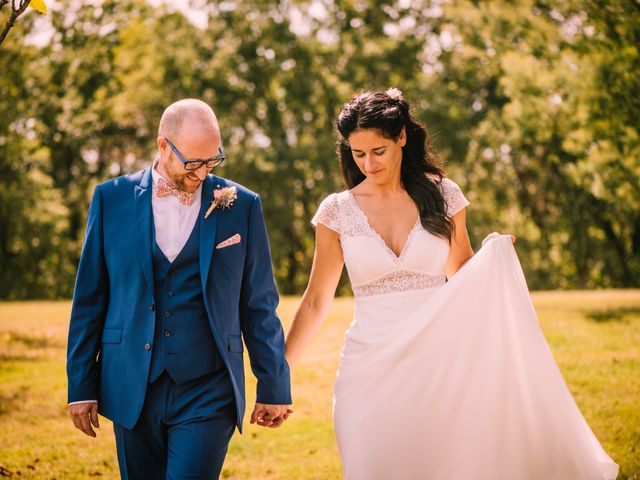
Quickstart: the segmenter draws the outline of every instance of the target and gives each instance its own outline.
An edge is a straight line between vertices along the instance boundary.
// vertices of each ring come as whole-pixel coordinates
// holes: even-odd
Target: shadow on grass
[[[15,363],[22,362],[35,362],[43,360],[45,356],[37,354],[28,354],[23,352],[15,353],[8,353],[0,352],[0,363],[7,364],[14,361]]]
[[[29,390],[29,386],[24,385],[15,390],[0,392],[0,416],[14,413],[21,406],[25,404],[28,398]]]
[[[617,322],[627,322],[640,319],[640,307],[623,307],[619,308],[616,308],[604,310],[599,310],[591,311],[586,313],[587,318],[598,323]]]
[[[49,358],[53,355],[58,355],[60,350],[65,350],[65,342],[60,338],[44,336],[32,336],[14,332],[0,332],[0,362],[4,364],[6,362],[27,362],[40,360]]]
[[[20,343],[29,348],[64,348],[65,346],[64,341],[55,337],[39,336],[31,336],[13,332],[7,332],[3,334],[3,340],[7,341],[10,343]]]

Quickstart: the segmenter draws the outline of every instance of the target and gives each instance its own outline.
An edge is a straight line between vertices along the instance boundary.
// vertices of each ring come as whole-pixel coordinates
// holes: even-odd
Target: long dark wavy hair
[[[425,125],[412,117],[409,106],[398,89],[393,88],[383,92],[363,92],[344,105],[336,121],[337,135],[337,152],[345,185],[350,189],[362,182],[366,177],[359,168],[354,160],[348,140],[349,136],[357,130],[376,129],[385,137],[396,141],[404,128],[407,139],[403,151],[401,170],[401,183],[416,205],[423,228],[433,234],[446,239],[450,242],[455,228],[453,221],[446,214],[447,205],[439,186],[444,176],[444,172],[440,165]]]

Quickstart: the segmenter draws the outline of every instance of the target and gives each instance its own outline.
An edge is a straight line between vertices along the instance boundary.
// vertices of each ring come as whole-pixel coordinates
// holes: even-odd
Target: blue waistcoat
[[[155,382],[165,369],[173,381],[179,384],[196,378],[224,366],[213,338],[203,300],[199,263],[199,222],[196,222],[188,241],[173,262],[169,261],[157,244],[155,238],[155,228],[153,228],[153,259],[155,310],[155,328],[149,382]]]

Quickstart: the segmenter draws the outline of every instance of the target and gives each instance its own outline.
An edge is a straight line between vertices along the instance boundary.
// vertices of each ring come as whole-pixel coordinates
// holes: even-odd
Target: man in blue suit
[[[78,269],[70,322],[67,361],[69,411],[76,428],[93,437],[99,413],[113,421],[121,476],[125,479],[218,479],[234,428],[241,430],[245,408],[243,354],[245,343],[257,383],[257,400],[250,421],[266,427],[279,427],[291,413],[289,368],[285,360],[283,329],[275,311],[279,300],[271,265],[270,249],[259,196],[236,183],[208,173],[224,159],[218,122],[210,107],[197,99],[184,99],[167,107],[160,122],[158,140],[159,156],[147,170],[113,179],[96,187],[88,215],[84,245]]]

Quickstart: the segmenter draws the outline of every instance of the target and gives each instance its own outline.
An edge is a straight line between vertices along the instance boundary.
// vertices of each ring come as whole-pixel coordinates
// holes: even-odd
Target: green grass
[[[13,478],[62,479],[82,479],[91,477],[118,478],[113,434],[110,423],[103,417],[97,439],[84,436],[72,426],[66,411],[65,349],[70,302],[22,302],[18,303],[0,303],[0,465],[13,474]],[[640,479],[640,291],[621,291],[541,292],[533,295],[543,330],[577,403],[599,440],[621,468],[619,479]],[[222,477],[230,479],[340,479],[340,467],[331,422],[332,384],[344,332],[351,320],[353,304],[351,298],[336,299],[329,318],[293,373],[294,415],[282,429],[272,430],[245,424],[245,435],[234,435]],[[297,305],[297,298],[284,298],[279,312],[287,324]],[[253,401],[255,384],[252,379],[247,388],[249,406]]]

